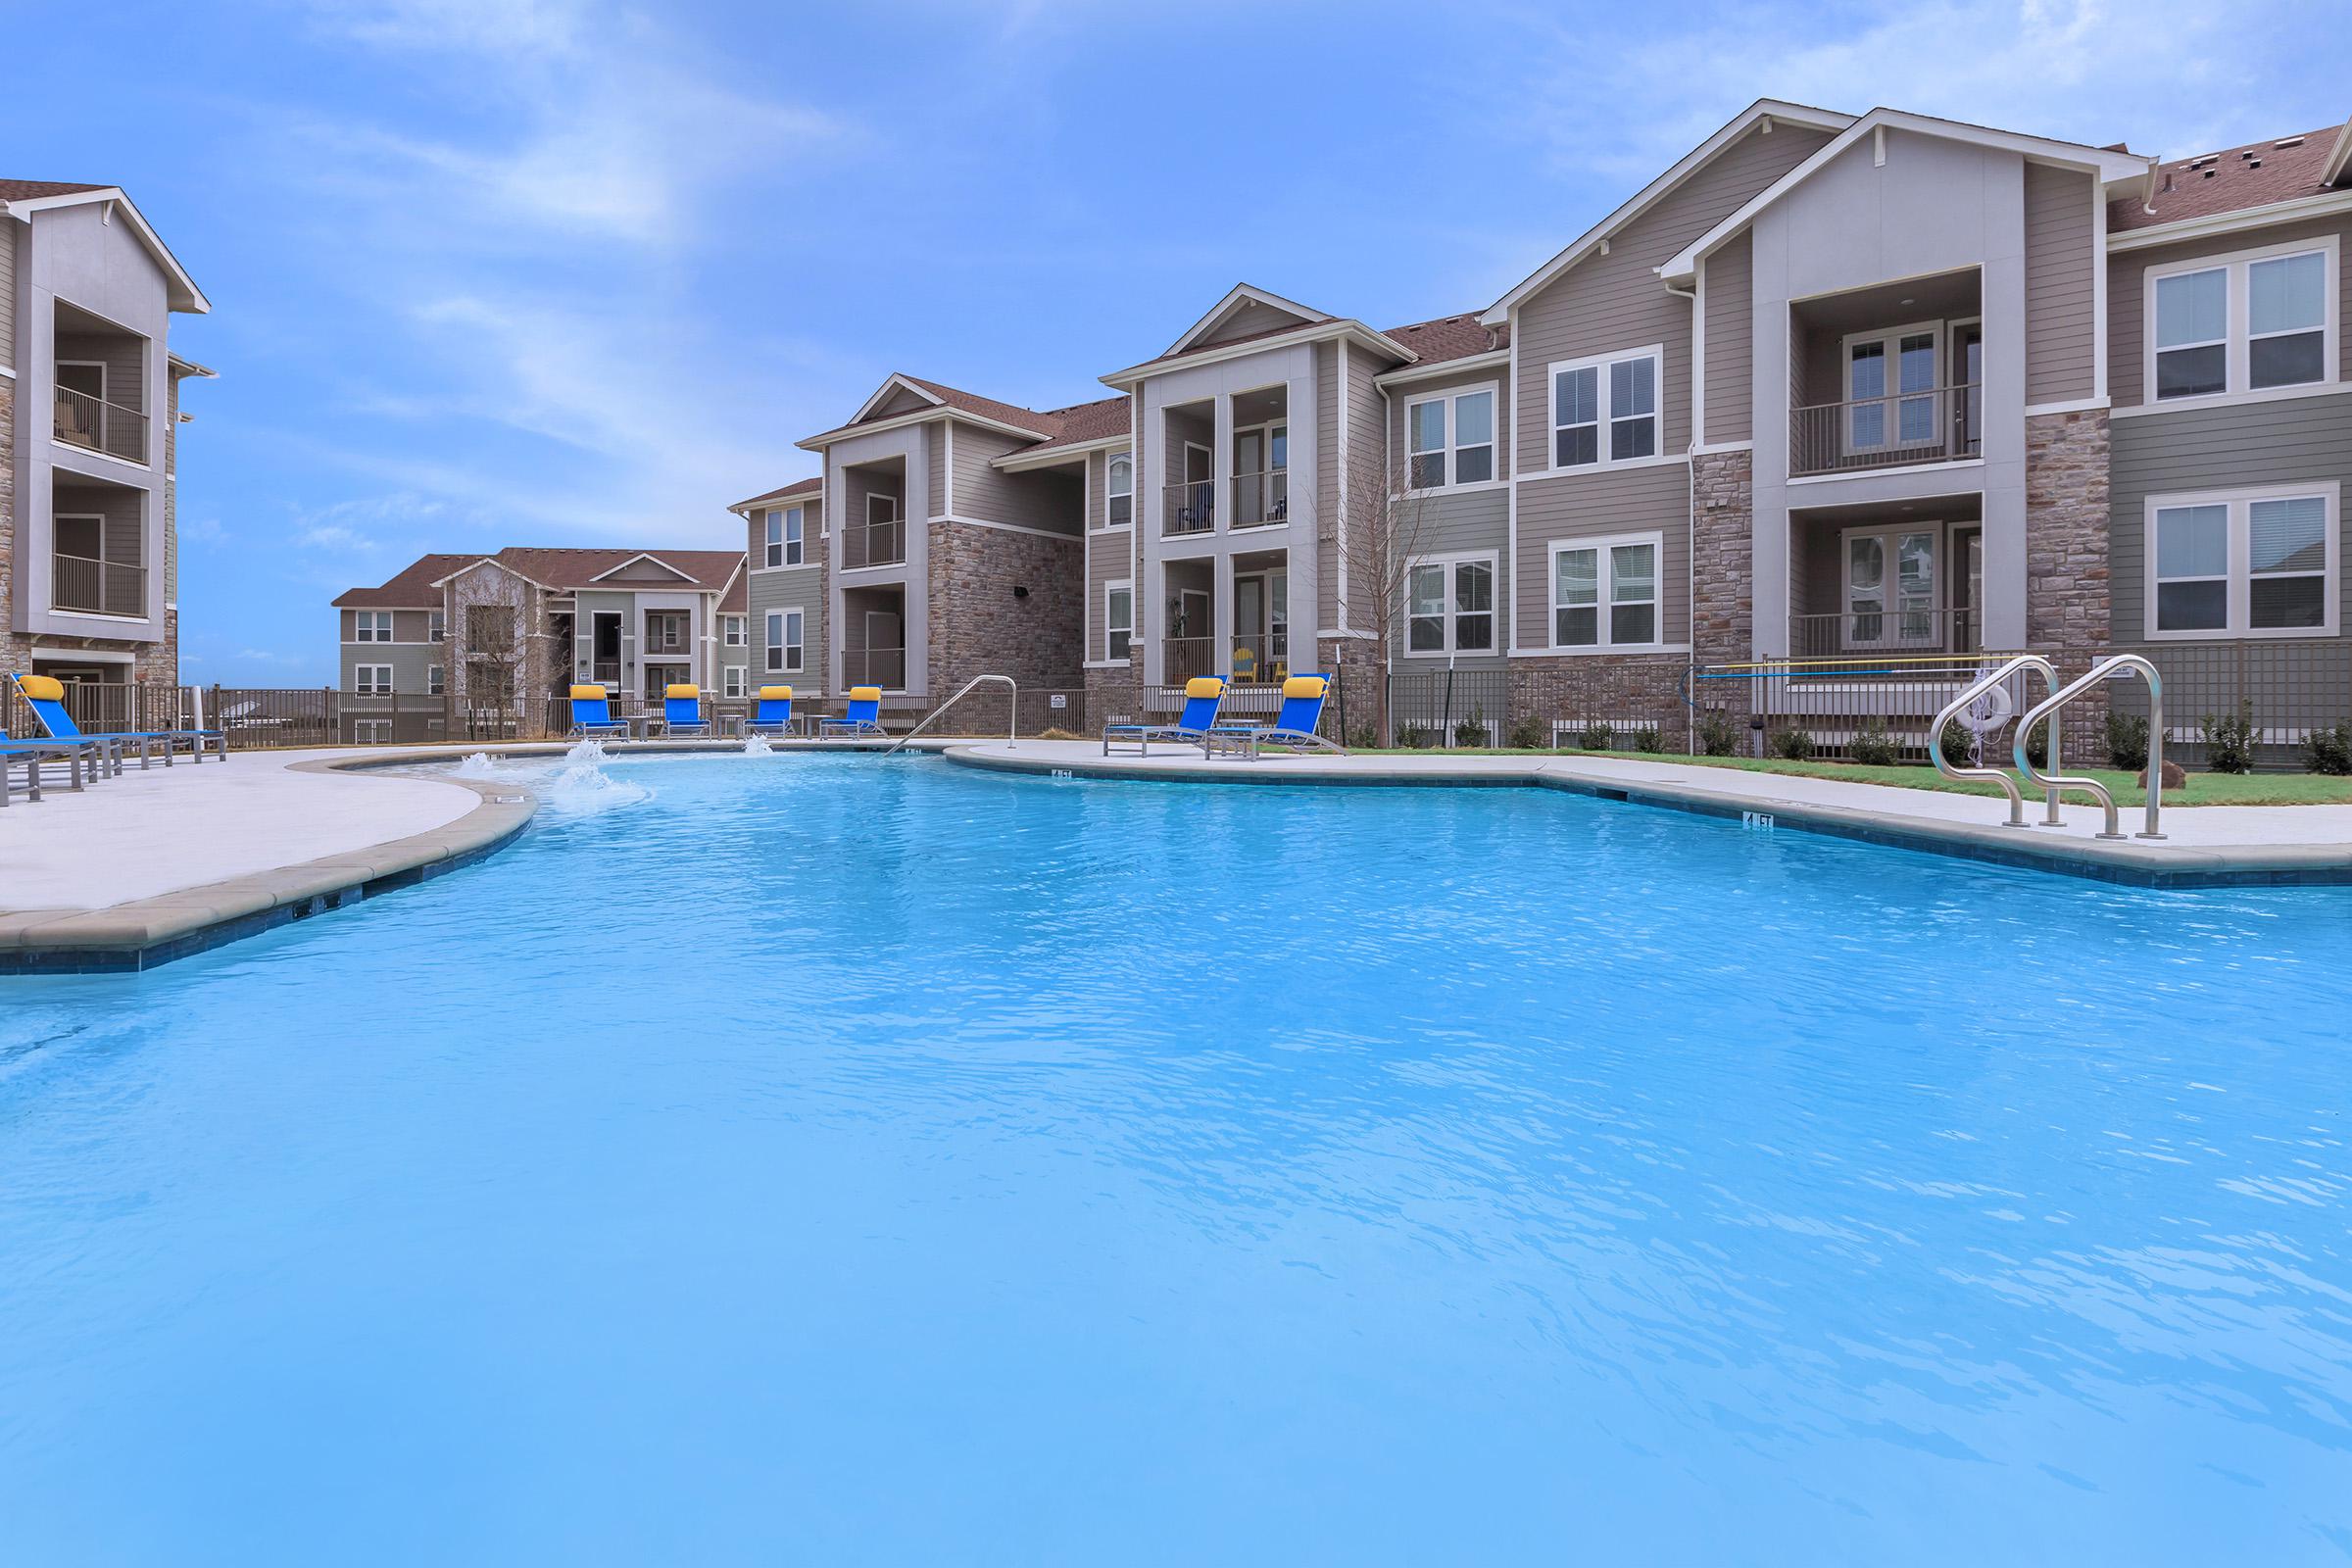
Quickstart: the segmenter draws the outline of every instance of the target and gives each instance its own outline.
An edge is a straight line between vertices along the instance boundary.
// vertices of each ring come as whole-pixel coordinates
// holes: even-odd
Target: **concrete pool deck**
[[[0,810],[0,973],[137,969],[407,884],[487,856],[521,832],[536,806],[526,787],[514,781],[393,771],[452,761],[476,749],[514,760],[561,756],[563,743],[235,753],[228,761],[131,771],[77,794],[61,789]],[[2165,842],[2098,841],[2095,807],[2066,806],[2064,827],[2006,828],[1998,798],[1628,758],[1523,756],[1263,757],[1253,761],[1172,752],[1105,757],[1096,742],[924,740],[916,745],[965,766],[1054,778],[1253,784],[1549,788],[1957,856],[2151,887],[2352,883],[2352,806],[2174,808],[2164,814]],[[609,760],[666,753],[741,754],[739,741],[621,745]],[[882,750],[882,742],[777,742],[774,752]]]

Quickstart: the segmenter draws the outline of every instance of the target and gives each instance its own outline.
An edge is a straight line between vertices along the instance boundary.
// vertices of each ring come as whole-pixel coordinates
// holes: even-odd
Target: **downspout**
[[[1688,652],[1686,656],[1687,665],[1696,662],[1695,617],[1696,537],[1697,530],[1695,467],[1700,432],[1694,425],[1687,453],[1686,468],[1687,484],[1686,612]],[[1694,710],[1686,703],[1686,755],[1694,755],[1696,750]],[[1669,293],[1685,299],[1691,305],[1695,316],[1697,299],[1695,285],[1687,290],[1669,283],[1664,285]],[[1694,383],[1693,406],[1698,392]]]

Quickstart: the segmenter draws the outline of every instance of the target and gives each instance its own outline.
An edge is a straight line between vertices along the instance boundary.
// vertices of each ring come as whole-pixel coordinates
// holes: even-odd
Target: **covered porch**
[[[1794,659],[1858,659],[1975,654],[1983,648],[1984,568],[1982,497],[1973,493],[1935,498],[1789,511],[1789,656]]]
[[[1200,675],[1217,675],[1238,686],[1278,684],[1292,672],[1289,627],[1289,550],[1241,552],[1223,560],[1212,557],[1169,561],[1163,566],[1166,636],[1161,641],[1161,681],[1173,685]]]

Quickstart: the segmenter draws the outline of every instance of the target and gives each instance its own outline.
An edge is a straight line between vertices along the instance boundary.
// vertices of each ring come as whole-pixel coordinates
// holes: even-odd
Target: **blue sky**
[[[2171,155],[2328,124],[2352,113],[2352,44],[2308,7],[2243,8],[2184,0],[1702,7],[1025,3],[625,6],[591,0],[412,0],[196,5],[0,5],[30,39],[0,104],[0,174],[122,184],[214,300],[210,318],[179,318],[172,346],[222,372],[191,392],[180,453],[183,677],[242,684],[322,684],[335,668],[329,599],[424,552],[530,544],[739,544],[725,503],[814,470],[792,440],[843,419],[889,370],[905,369],[1041,408],[1102,395],[1097,375],[1155,352],[1237,279],[1385,325],[1485,305],[1750,100],[1774,95],[1856,112],[1881,103]]]

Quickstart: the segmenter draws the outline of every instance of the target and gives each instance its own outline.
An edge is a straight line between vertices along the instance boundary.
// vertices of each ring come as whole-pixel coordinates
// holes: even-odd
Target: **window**
[[[438,697],[445,695],[445,667],[437,663],[428,666],[427,695]]]
[[[390,611],[360,611],[355,613],[355,640],[362,643],[374,642],[390,643],[393,639],[393,616]]]
[[[723,696],[729,699],[742,699],[746,694],[746,669],[739,665],[728,665],[723,667],[722,676]]]
[[[2146,311],[2148,402],[2256,393],[2337,381],[2337,241],[2331,237],[2148,270]]]
[[[1660,641],[1658,589],[1661,541],[1657,534],[1630,538],[1560,542],[1552,546],[1552,646],[1556,648],[1636,648],[1655,646]]]
[[[1134,471],[1131,454],[1121,453],[1112,456],[1108,461],[1106,486],[1105,527],[1120,528],[1131,526],[1133,518]]]
[[[741,647],[746,645],[747,636],[745,616],[729,614],[721,617],[723,646]]]
[[[1945,330],[1942,322],[1927,322],[1881,332],[1851,335],[1843,340],[1846,358],[1846,450],[1849,455],[1938,442],[1939,344]]]
[[[771,509],[764,513],[763,565],[767,567],[799,565],[805,563],[805,510],[799,507]]]
[[[1494,394],[1491,389],[1431,397],[1406,404],[1406,415],[1409,452],[1407,483],[1412,491],[1443,488],[1450,483],[1457,486],[1490,482],[1494,478]]]
[[[355,666],[353,691],[359,696],[387,696],[393,694],[393,665],[362,664]]]
[[[1639,353],[1550,368],[1554,468],[1599,466],[1654,458],[1660,449],[1658,385],[1662,349],[1648,348]]]
[[[2329,483],[2150,499],[2146,549],[2150,564],[2145,609],[2151,638],[2331,635],[2336,631],[2339,576],[2338,485]]]
[[[428,639],[435,644],[446,641],[446,625],[445,611],[438,609],[434,609],[428,612]]]
[[[1490,554],[1471,557],[1426,559],[1410,564],[1407,574],[1407,654],[1492,653],[1495,649],[1494,557]]]
[[[766,616],[766,669],[770,672],[800,672],[803,667],[803,641],[804,612],[797,610],[769,612]]]
[[[1120,582],[1107,585],[1105,590],[1106,659],[1115,662],[1128,661],[1131,655],[1133,631],[1133,593],[1130,583]]]

